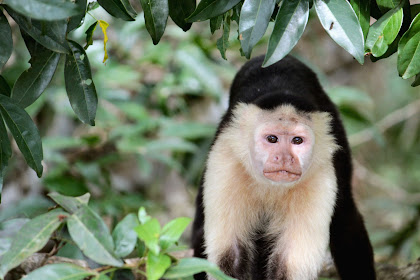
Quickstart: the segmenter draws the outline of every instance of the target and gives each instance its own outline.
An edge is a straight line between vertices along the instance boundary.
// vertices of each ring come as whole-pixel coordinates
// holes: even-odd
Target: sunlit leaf
[[[187,18],[187,21],[190,22],[203,21],[215,17],[224,13],[232,8],[240,2],[240,0],[201,0],[198,5],[194,12]]]
[[[140,0],[142,8],[143,8],[146,27],[155,45],[159,42],[165,30],[169,12],[168,0]]]
[[[189,218],[181,217],[171,221],[164,226],[161,233],[160,240],[160,245],[163,250],[167,249],[176,242],[177,242],[180,237],[185,230],[188,225],[191,221],[191,219]]]
[[[283,1],[276,18],[274,28],[269,40],[267,52],[263,64],[263,68],[273,64],[281,59],[289,53],[296,44],[302,35],[307,23],[309,14],[309,5],[308,0],[298,0],[294,1]]]
[[[34,253],[41,249],[49,240],[51,235],[58,227],[67,216],[68,214],[61,210],[57,209],[37,217],[26,223],[16,235],[13,241],[10,249],[3,257],[0,262],[0,278],[3,279],[5,274],[11,269],[17,266]]]
[[[413,20],[408,30],[404,34],[401,39],[399,43],[398,50],[398,60],[397,65],[399,74],[403,79],[407,79],[416,75],[420,73],[420,13]]]
[[[92,78],[89,60],[84,50],[80,45],[73,41],[68,41],[72,53],[66,56],[65,70],[64,68],[66,90],[69,98],[70,103],[74,111],[81,121],[91,125],[95,125],[95,118],[98,100],[96,90]]]
[[[188,31],[191,27],[192,23],[188,23],[185,19],[194,12],[194,11],[196,7],[196,0],[168,0],[169,8],[169,14],[172,19],[177,25],[183,29],[183,31]]]
[[[134,228],[140,224],[135,214],[129,214],[118,223],[112,233],[112,235],[115,245],[115,252],[114,252],[117,257],[125,257],[133,251],[137,241],[137,235]]]
[[[271,18],[276,2],[275,0],[245,0],[240,14],[239,25],[239,34],[241,45],[241,47],[247,58],[250,58],[251,52],[253,47],[254,47],[264,34],[267,28]]]
[[[43,167],[41,162],[43,158],[43,154],[41,138],[38,130],[31,118],[22,107],[16,104],[13,100],[6,96],[0,94],[0,111],[3,118],[24,157],[28,165],[37,173],[38,177],[42,176]]]
[[[79,266],[73,264],[65,263],[58,263],[54,264],[51,264],[43,266],[35,270],[28,274],[21,279],[28,280],[40,280],[38,279],[47,280],[81,280],[91,275],[95,275],[95,273]]]
[[[396,8],[389,11],[379,19],[370,27],[368,35],[366,41],[366,49],[371,52],[373,56],[378,57],[382,56],[386,52],[388,48],[396,38],[401,27],[403,19],[403,12],[402,8]]]
[[[124,263],[113,254],[114,248],[113,240],[106,225],[102,219],[86,205],[82,205],[80,209],[68,218],[67,224],[69,232],[72,238],[85,255],[98,263],[116,266],[120,266]]]
[[[103,39],[104,45],[104,56],[103,63],[105,63],[108,58],[107,50],[106,45],[108,41],[108,36],[106,31],[109,25],[108,23],[102,20],[99,20],[99,24],[101,28],[104,35],[104,41]]]
[[[359,22],[363,32],[365,40],[366,40],[370,25],[370,1],[362,0],[351,0],[350,2],[352,6],[352,7],[356,14],[359,20]]]
[[[170,267],[166,273],[164,274],[163,278],[168,279],[178,279],[202,272],[207,272],[217,280],[233,280],[235,279],[228,276],[221,272],[219,268],[215,264],[211,263],[205,259],[197,258],[183,258],[174,266]]]
[[[11,29],[6,17],[5,16],[1,10],[0,11],[0,70],[5,64],[8,60],[12,52],[13,48],[13,43]]]
[[[364,37],[363,32],[357,17],[350,4],[347,0],[331,0],[327,1],[321,0],[314,0],[316,12],[323,27],[335,42],[342,47],[348,52],[362,65],[364,61]]]
[[[154,255],[150,250],[147,256],[146,267],[146,271],[147,279],[150,280],[156,280],[160,279],[163,274],[164,274],[166,270],[171,264],[171,260],[169,256],[165,255]]]
[[[18,104],[23,107],[26,107],[30,105],[38,99],[50,82],[55,72],[60,58],[60,54],[56,52],[53,52],[47,49],[40,49],[32,55],[30,62],[31,67],[20,75],[13,88],[11,98]]]
[[[110,14],[115,17],[128,21],[134,21],[135,19],[136,14],[134,10],[128,0],[98,0],[98,3]]]
[[[153,218],[152,218],[139,225],[135,228],[135,231],[140,239],[145,242],[145,244],[150,251],[154,253],[152,254],[158,255],[160,251],[159,243],[158,245],[161,230],[160,225],[157,219]]]

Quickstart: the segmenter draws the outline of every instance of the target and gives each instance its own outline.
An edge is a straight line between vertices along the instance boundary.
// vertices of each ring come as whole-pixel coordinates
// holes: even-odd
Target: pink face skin
[[[285,119],[280,119],[259,126],[256,130],[254,148],[254,165],[260,173],[266,178],[274,182],[283,183],[292,183],[299,180],[310,164],[314,142],[314,135],[311,129],[308,125],[298,122],[294,119],[289,120]]]

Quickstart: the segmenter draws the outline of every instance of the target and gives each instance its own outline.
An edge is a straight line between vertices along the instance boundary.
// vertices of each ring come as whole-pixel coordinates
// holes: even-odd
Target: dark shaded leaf
[[[67,44],[66,39],[67,21],[65,20],[47,22],[43,21],[35,20],[29,18],[21,15],[15,12],[11,9],[5,5],[5,8],[8,13],[16,22],[19,26],[23,30],[39,43],[50,50],[62,53],[69,53],[69,48]]]
[[[83,205],[87,205],[90,198],[90,194],[88,193],[78,197],[65,196],[58,193],[49,193],[48,196],[52,198],[56,203],[62,207],[67,211],[70,213],[74,213],[82,207]]]
[[[0,94],[0,111],[6,124],[15,140],[27,163],[30,167],[36,171],[39,178],[42,175],[43,169],[42,163],[43,155],[41,138],[37,128],[32,120],[25,110],[16,104],[13,100],[6,96]]]
[[[137,235],[133,228],[137,227],[139,224],[136,214],[128,214],[125,218],[118,223],[112,233],[112,235],[115,245],[115,252],[114,252],[117,257],[125,257],[133,251],[137,241]]]
[[[223,15],[219,15],[219,16],[214,17],[210,19],[210,29],[212,34],[214,34],[215,31],[221,28],[223,21]]]
[[[188,31],[191,27],[192,23],[188,23],[186,20],[187,17],[193,13],[196,7],[196,0],[168,0],[169,8],[169,14],[172,19],[177,25],[183,29],[183,31]]]
[[[67,224],[69,232],[72,238],[85,255],[100,264],[105,264],[115,266],[122,266],[123,262],[113,255],[114,247],[113,241],[108,229],[104,222],[98,215],[85,205],[81,205],[80,209],[68,218]]]
[[[242,0],[202,0],[198,5],[194,12],[187,19],[188,22],[204,21],[225,13],[225,12],[229,10],[239,3]]]
[[[168,271],[164,274],[163,278],[168,279],[177,279],[189,276],[189,275],[196,274],[202,272],[207,272],[212,275],[215,279],[220,280],[234,280],[234,278],[229,277],[222,273],[216,265],[204,259],[198,258],[183,258],[174,266],[168,269]]]
[[[11,98],[18,104],[23,107],[26,107],[30,105],[38,99],[50,82],[56,70],[60,57],[59,53],[45,49],[34,54],[30,61],[31,67],[20,75],[13,88]]]
[[[1,70],[8,60],[12,52],[13,48],[13,43],[11,29],[6,17],[5,16],[1,10],[0,11],[0,70]]]
[[[72,16],[79,14],[83,12],[78,5],[77,5],[70,0],[50,1],[52,0],[4,0],[3,3],[9,6],[14,10],[19,13],[34,19],[51,21],[65,19]]]
[[[90,25],[90,27],[86,30],[85,35],[86,33],[86,45],[84,47],[85,50],[91,45],[93,44],[93,34],[96,29],[97,25],[98,25],[99,21],[95,21],[94,23]]]
[[[3,76],[0,75],[0,94],[10,97],[11,93],[11,89],[9,85],[6,80],[5,80]]]
[[[402,8],[396,8],[389,11],[379,19],[370,27],[368,35],[366,41],[366,49],[371,52],[373,56],[378,57],[382,56],[386,52],[388,48],[396,38],[401,27],[403,19],[403,12]]]
[[[246,57],[250,59],[251,52],[253,48],[265,33],[271,18],[276,2],[276,0],[245,0],[240,14],[239,27],[239,36],[241,44],[242,49]]]
[[[299,40],[302,35],[307,23],[309,14],[309,7],[308,0],[299,0],[295,1],[284,1],[280,8],[276,18],[274,28],[269,40],[268,47],[263,66],[266,67],[273,64],[281,59],[290,52]]]
[[[41,249],[48,241],[52,233],[56,230],[63,220],[68,214],[61,210],[57,209],[37,217],[26,223],[17,234],[13,240],[10,250],[4,255],[0,262],[0,278],[3,279],[5,274],[11,269],[17,266],[34,253]]]
[[[85,17],[87,6],[87,1],[85,0],[75,0],[75,4],[79,7],[78,8],[81,12],[78,14],[74,16],[70,17],[67,28],[67,33],[79,27],[83,22],[84,17]]]
[[[71,49],[71,54],[66,55],[66,60],[64,72],[66,89],[71,105],[78,118],[83,122],[91,125],[95,125],[95,118],[98,100],[96,90],[92,78],[89,60],[84,50],[80,45],[73,41],[67,41]]]
[[[1,201],[1,195],[5,170],[8,164],[8,160],[9,160],[12,154],[11,145],[5,125],[0,113],[0,203]]]
[[[402,37],[398,46],[398,58],[397,65],[399,74],[403,79],[407,79],[416,75],[420,73],[420,13],[413,20],[409,28],[406,33]]]
[[[146,27],[153,40],[153,44],[157,44],[160,40],[165,30],[169,12],[168,0],[140,0],[142,8],[143,8]]]
[[[38,279],[47,280],[81,280],[91,275],[95,275],[95,273],[76,265],[67,263],[58,263],[54,264],[51,264],[43,266],[35,270],[28,274],[23,278],[26,280],[40,280]]]
[[[376,2],[380,10],[384,13],[392,9],[397,7],[400,3],[400,0],[376,0]]]
[[[316,11],[319,19],[323,27],[335,42],[342,47],[348,52],[362,65],[364,61],[364,37],[363,32],[357,17],[348,1],[344,0],[332,0],[328,1],[318,0],[314,1]]]
[[[411,85],[413,87],[419,86],[420,84],[420,74],[417,74],[415,80]]]
[[[222,58],[226,60],[226,51],[229,46],[229,42],[230,26],[230,16],[227,14],[225,14],[223,22],[223,33],[221,37],[217,40],[217,47],[219,50],[221,54]]]
[[[370,5],[371,1],[361,0],[351,0],[350,2],[352,6],[352,7],[355,12],[357,16],[364,35],[364,39],[366,40],[370,25]]]
[[[98,3],[110,14],[115,17],[122,19],[126,21],[134,21],[135,19],[136,13],[132,7],[128,0],[98,0]]]

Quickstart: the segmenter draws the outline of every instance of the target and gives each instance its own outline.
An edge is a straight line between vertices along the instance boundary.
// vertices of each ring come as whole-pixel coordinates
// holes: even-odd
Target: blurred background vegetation
[[[90,205],[112,224],[142,206],[163,222],[179,216],[193,217],[195,196],[209,147],[218,122],[227,106],[229,86],[237,70],[247,60],[239,54],[236,27],[231,28],[231,40],[226,61],[222,59],[215,44],[222,31],[211,34],[207,23],[194,23],[191,30],[185,33],[170,21],[159,45],[154,46],[146,29],[143,15],[138,15],[135,22],[125,22],[112,17],[99,7],[86,16],[85,23],[72,34],[74,41],[84,42],[86,30],[97,18],[109,22],[107,47],[109,58],[103,65],[103,35],[99,28],[94,32],[94,44],[87,50],[99,99],[96,126],[91,127],[80,122],[71,109],[64,86],[63,71],[58,70],[47,90],[28,110],[42,134],[44,153],[44,176],[39,180],[34,171],[28,167],[14,143],[14,153],[6,173],[0,210],[0,221],[15,217],[35,217],[54,204],[44,195],[52,191],[74,196],[90,192],[92,196]],[[302,38],[292,53],[313,68],[318,74],[326,90],[340,109],[353,150],[354,160],[354,190],[373,243],[377,260],[406,263],[420,257],[420,91],[398,77],[395,55],[389,59],[372,63],[368,58],[362,66],[329,38],[317,19],[310,15],[309,23]],[[28,66],[29,55],[20,36],[14,38],[14,52],[1,74],[11,85]],[[265,53],[269,37],[264,37],[254,50],[253,57]],[[9,18],[14,34],[19,30]],[[183,241],[188,242],[188,234]]]

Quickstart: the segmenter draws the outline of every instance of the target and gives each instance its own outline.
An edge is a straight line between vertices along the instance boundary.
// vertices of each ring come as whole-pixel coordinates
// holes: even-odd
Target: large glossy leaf
[[[112,233],[112,235],[115,245],[115,255],[118,257],[124,257],[131,253],[136,245],[137,239],[137,235],[133,228],[137,227],[139,224],[136,214],[128,214],[125,218],[118,223]]]
[[[156,45],[160,40],[165,30],[169,12],[168,0],[140,0],[144,13],[146,27],[149,33],[152,38],[153,43]]]
[[[335,42],[342,47],[348,52],[362,65],[364,61],[364,36],[359,21],[350,4],[350,3],[345,0],[331,0],[327,1],[321,0],[314,0],[315,8],[319,19],[323,27]]]
[[[6,96],[0,94],[0,112],[25,159],[28,165],[37,173],[38,177],[42,176],[43,167],[41,162],[43,158],[42,144],[38,129],[30,117],[23,108],[16,104],[13,100]]]
[[[269,40],[268,47],[263,66],[266,67],[275,63],[287,55],[296,44],[302,35],[307,23],[309,14],[309,0],[294,0],[292,1],[283,1],[276,17],[274,28]]]
[[[77,8],[82,12],[74,16],[70,17],[67,28],[67,32],[69,32],[75,29],[80,26],[83,22],[83,18],[85,17],[87,6],[87,1],[85,0],[75,0],[75,4],[79,7]]]
[[[239,36],[241,44],[241,47],[247,58],[250,58],[251,53],[252,49],[261,38],[264,34],[270,21],[276,2],[276,0],[245,0],[240,13],[239,28]]]
[[[77,280],[81,280],[91,275],[95,275],[95,273],[88,270],[79,266],[67,263],[58,263],[54,264],[51,264],[43,266],[35,270],[28,274],[21,279],[28,280]]]
[[[371,52],[373,56],[378,57],[382,56],[388,49],[397,36],[402,24],[403,18],[403,12],[402,8],[396,8],[389,11],[379,19],[370,27],[368,35],[366,41],[366,49]]]
[[[179,279],[190,275],[199,273],[204,271],[212,275],[215,279],[222,280],[233,280],[235,279],[223,274],[216,265],[204,259],[198,258],[183,258],[174,266],[168,269],[164,276],[165,279]]]
[[[370,1],[362,0],[351,0],[350,2],[352,6],[352,7],[355,12],[357,16],[364,35],[365,41],[366,39],[370,25]]]
[[[50,82],[54,74],[58,64],[60,56],[59,53],[45,49],[33,54],[35,55],[30,60],[31,67],[20,75],[13,88],[11,98],[16,101],[16,103],[23,107],[27,107],[37,100],[37,99],[43,92]]]
[[[157,255],[154,255],[150,250],[147,256],[146,267],[146,271],[147,279],[150,280],[156,280],[160,279],[165,272],[167,268],[169,268],[171,264],[171,260],[169,256],[161,254]]]
[[[0,262],[0,278],[3,279],[5,274],[11,269],[17,266],[34,253],[41,249],[48,241],[52,233],[56,230],[63,220],[68,214],[61,210],[57,209],[37,217],[26,223],[16,235],[12,243],[10,250],[5,254]]]
[[[91,125],[95,125],[95,118],[98,100],[96,90],[92,78],[89,60],[84,50],[80,45],[73,41],[67,41],[71,49],[71,53],[66,56],[66,60],[64,72],[65,76],[65,82],[67,94],[71,105],[78,118],[83,122]]]
[[[172,19],[177,25],[183,29],[183,31],[188,31],[191,27],[192,23],[188,23],[186,20],[187,17],[193,13],[196,7],[196,0],[168,0],[169,8],[169,14]]]
[[[132,7],[128,0],[98,0],[98,3],[110,14],[115,17],[120,18],[127,21],[134,21],[135,19],[136,13],[134,9]]]
[[[203,21],[215,17],[224,13],[232,8],[240,2],[240,0],[202,0],[198,5],[194,12],[187,18],[187,21],[190,22]]]
[[[72,238],[85,255],[98,263],[107,265],[120,266],[124,263],[113,254],[114,248],[113,241],[108,229],[103,220],[94,212],[88,207],[83,204],[79,210],[69,217],[67,224],[69,232]]]
[[[0,113],[0,203],[1,201],[1,195],[5,170],[8,164],[8,160],[9,160],[12,154],[11,145],[5,125],[2,117]]]
[[[83,13],[79,6],[74,3],[70,0],[4,0],[3,3],[9,6],[14,10],[19,13],[34,19],[51,21],[65,19],[72,16]]]
[[[6,17],[5,16],[1,10],[0,11],[0,70],[5,64],[8,60],[11,54],[13,49],[13,45],[11,29]]]
[[[19,26],[19,28],[24,30],[28,34],[35,40],[42,45],[47,48],[53,51],[64,53],[69,53],[69,48],[66,41],[67,20],[52,21],[50,22],[35,20],[21,15],[17,13],[5,5],[5,8],[8,13],[15,21]]]
[[[71,213],[74,213],[80,209],[83,205],[87,205],[90,197],[90,196],[89,192],[81,196],[76,197],[66,196],[62,195],[58,193],[50,193],[47,195],[53,199],[53,200],[67,211]]]
[[[191,218],[181,217],[171,221],[164,226],[160,237],[160,245],[163,250],[166,250],[176,242],[177,242],[180,237],[190,222]]]
[[[217,44],[216,44],[221,54],[222,58],[226,60],[226,51],[228,48],[229,44],[230,26],[230,22],[231,20],[229,15],[227,14],[224,15],[223,24],[223,32],[221,37],[217,40]]]
[[[420,73],[420,14],[418,14],[413,20],[409,28],[405,33],[401,39],[399,43],[398,50],[398,60],[397,65],[399,74],[403,79],[407,79],[415,75]]]

